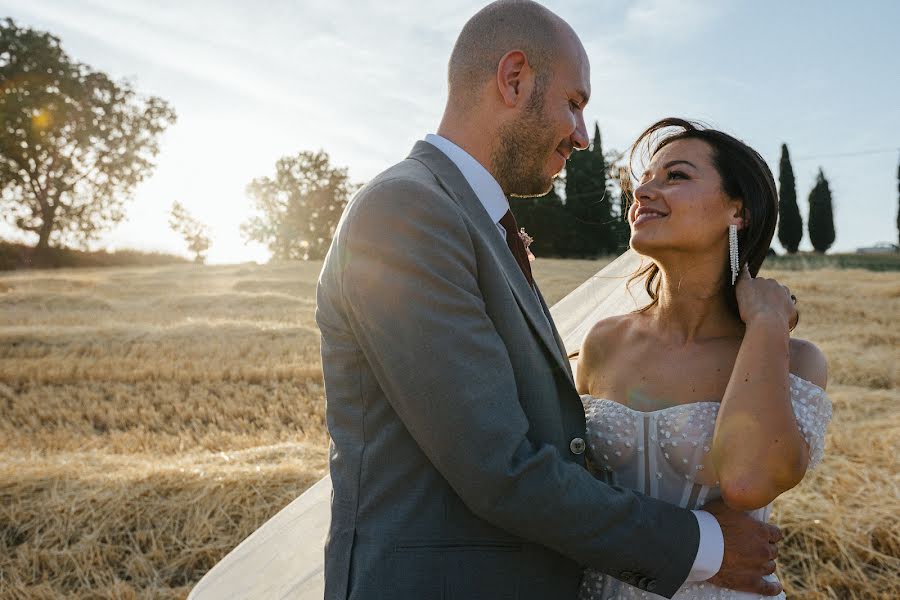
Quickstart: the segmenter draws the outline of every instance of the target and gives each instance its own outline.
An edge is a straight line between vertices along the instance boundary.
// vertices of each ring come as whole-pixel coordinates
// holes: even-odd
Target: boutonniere
[[[528,257],[529,262],[533,262],[535,258],[534,254],[530,250],[529,248],[532,242],[534,241],[532,237],[527,234],[524,228],[520,228],[519,232],[519,236],[522,241]]]

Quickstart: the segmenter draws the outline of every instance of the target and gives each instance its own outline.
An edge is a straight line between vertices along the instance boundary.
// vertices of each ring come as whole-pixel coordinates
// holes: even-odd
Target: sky
[[[446,63],[459,29],[485,3],[462,0],[433,1],[275,0],[254,3],[237,0],[0,0],[0,16],[56,34],[70,56],[118,79],[128,79],[141,94],[159,96],[172,104],[179,118],[161,137],[156,169],[135,191],[126,218],[93,247],[156,250],[189,255],[183,241],[168,228],[168,211],[176,200],[213,231],[209,263],[234,263],[267,260],[266,248],[243,241],[239,227],[253,212],[245,188],[252,179],[273,174],[276,159],[305,150],[325,150],[337,166],[348,167],[352,181],[363,183],[407,155],[415,141],[437,128],[446,100]],[[544,3],[570,23],[582,39],[591,61],[592,98],[584,113],[589,124],[600,124],[604,149],[625,150],[642,129],[665,115],[698,119],[743,139],[762,154],[777,177],[781,143],[789,145],[797,184],[798,201],[805,222],[808,195],[820,166],[829,180],[833,196],[837,237],[833,251],[850,251],[882,241],[897,242],[897,171],[900,158],[900,77],[898,73],[900,2],[885,0],[859,2],[812,0],[557,0]],[[801,249],[811,249],[805,232]]]

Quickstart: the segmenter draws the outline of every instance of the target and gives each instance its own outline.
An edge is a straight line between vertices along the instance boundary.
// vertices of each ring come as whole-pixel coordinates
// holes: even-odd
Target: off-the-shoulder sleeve
[[[596,452],[599,446],[600,441],[597,434],[598,429],[590,425],[595,419],[595,412],[597,409],[596,403],[597,399],[589,395],[583,394],[580,396],[584,409],[587,426],[586,430],[588,467],[590,471],[596,475],[597,467],[595,463],[597,458]]]
[[[792,405],[799,428],[809,447],[809,469],[816,467],[821,461],[824,455],[825,435],[828,426],[832,418],[832,403],[823,389],[801,378],[794,376],[791,380]]]

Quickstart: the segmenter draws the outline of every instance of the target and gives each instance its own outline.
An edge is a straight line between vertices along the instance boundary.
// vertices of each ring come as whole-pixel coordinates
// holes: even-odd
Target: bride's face
[[[713,162],[712,148],[705,142],[697,139],[683,139],[669,143],[654,155],[634,192],[634,201],[629,210],[628,219],[631,229],[631,248],[640,253],[657,259],[669,251],[697,253],[716,252],[726,259],[728,226],[732,223],[742,226],[740,201],[728,197],[722,189],[721,178]]]

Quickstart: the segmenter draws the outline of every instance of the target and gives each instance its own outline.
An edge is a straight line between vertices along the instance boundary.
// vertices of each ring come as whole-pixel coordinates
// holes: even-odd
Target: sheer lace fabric
[[[700,508],[707,502],[720,496],[715,471],[710,460],[710,447],[719,407],[719,402],[700,402],[676,406],[652,412],[639,412],[613,401],[585,395],[582,399],[587,419],[588,453],[595,475],[611,484],[636,490],[653,497],[690,509]],[[831,401],[820,387],[790,374],[790,389],[793,409],[798,426],[810,448],[810,469],[819,464],[824,453],[825,432],[832,415]],[[579,600],[638,599],[656,599],[662,597],[628,585],[592,569],[586,569]],[[684,584],[674,598],[678,600],[742,600],[759,596],[736,592],[700,582]],[[765,521],[769,517],[771,505],[751,513],[754,518]]]

